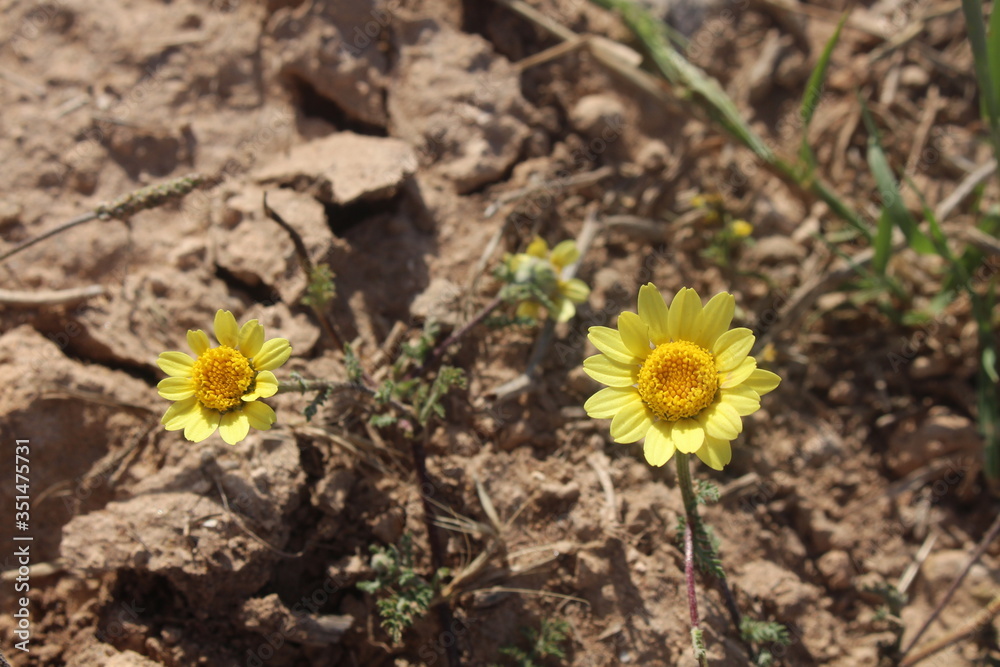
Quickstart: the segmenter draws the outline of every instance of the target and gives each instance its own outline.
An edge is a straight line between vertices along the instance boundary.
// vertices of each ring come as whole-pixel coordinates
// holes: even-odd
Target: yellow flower
[[[777,387],[781,379],[774,373],[757,368],[755,359],[748,354],[755,340],[749,328],[729,329],[735,307],[735,298],[726,292],[716,295],[703,307],[697,292],[687,287],[676,294],[669,308],[657,288],[650,282],[639,289],[638,314],[624,311],[619,317],[617,330],[606,327],[590,327],[588,338],[601,353],[584,360],[584,370],[594,379],[609,386],[595,393],[584,405],[590,418],[612,419],[610,430],[615,442],[632,443],[644,438],[644,457],[652,466],[663,466],[677,451],[696,454],[705,464],[719,471],[731,460],[731,442],[743,430],[742,418],[759,410],[761,396]]]
[[[579,259],[580,255],[574,240],[566,240],[559,243],[550,251],[544,239],[537,236],[524,252],[507,258],[507,264],[516,284],[532,282],[542,289],[555,305],[556,309],[555,317],[558,322],[569,321],[576,313],[575,303],[584,303],[589,297],[590,289],[582,280],[574,278],[567,280],[563,278],[567,267]],[[538,319],[542,304],[536,301],[521,301],[516,312],[518,316]]]
[[[742,219],[734,220],[731,225],[732,233],[738,238],[744,238],[750,236],[753,232],[754,228],[752,224]]]
[[[178,351],[160,353],[157,365],[170,376],[160,381],[158,387],[160,397],[176,402],[168,408],[161,420],[167,431],[184,430],[184,437],[193,442],[202,442],[218,429],[224,441],[232,445],[244,440],[251,426],[259,430],[267,430],[277,420],[273,409],[257,399],[273,396],[278,390],[277,380],[272,371],[286,362],[292,351],[289,342],[281,337],[264,341],[264,329],[255,318],[239,327],[231,311],[218,310],[214,322],[214,332],[221,346],[211,349],[208,336],[201,330],[187,332],[187,340],[197,359]]]

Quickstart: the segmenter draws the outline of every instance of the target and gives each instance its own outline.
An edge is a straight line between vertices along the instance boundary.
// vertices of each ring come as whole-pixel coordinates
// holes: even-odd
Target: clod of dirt
[[[942,410],[931,414],[921,422],[916,418],[908,418],[901,423],[890,437],[886,461],[890,469],[898,475],[904,476],[942,457],[949,457],[959,455],[975,458],[979,456],[982,450],[981,438],[974,423],[966,417]]]
[[[388,107],[391,134],[405,139],[436,163],[437,171],[453,183],[459,193],[466,193],[502,177],[514,164],[531,132],[527,124],[531,107],[521,94],[519,72],[505,59],[495,54],[490,44],[481,37],[458,32],[432,19],[403,24],[399,32],[400,59],[395,77],[389,86]]]
[[[759,239],[754,246],[745,251],[744,258],[754,265],[772,265],[790,262],[801,262],[806,254],[805,248],[786,237],[776,235]]]
[[[132,441],[137,427],[154,419],[154,413],[144,407],[160,402],[153,389],[123,372],[68,359],[62,350],[80,329],[67,329],[53,333],[48,340],[27,324],[13,329],[0,337],[0,361],[6,380],[0,387],[0,430],[13,442],[15,438],[29,441],[32,476],[43,484],[38,493],[49,487],[63,486],[59,498],[33,503],[31,517],[35,538],[32,554],[36,562],[52,559],[57,554],[62,526],[78,507],[100,506],[110,498],[109,475],[87,476],[96,462],[109,455],[109,443],[126,443]],[[0,488],[0,502],[6,507],[14,507],[14,484]],[[123,445],[110,447],[110,452],[120,452]],[[12,523],[0,535],[10,535]],[[66,432],[72,432],[72,440],[66,440]]]
[[[398,139],[365,136],[345,131],[298,146],[285,157],[270,162],[253,173],[257,182],[264,184],[292,185],[296,190],[308,192],[321,201],[341,206],[361,201],[372,201],[388,199],[395,195],[404,181],[415,172],[418,165],[416,155],[407,143]]]
[[[320,479],[311,490],[312,504],[322,511],[334,517],[338,517],[345,511],[346,503],[356,480],[356,475],[351,469],[341,468],[332,471]]]
[[[593,94],[582,97],[573,108],[570,113],[570,121],[576,129],[587,136],[600,136],[601,132],[607,128],[617,128],[619,132],[624,123],[625,113],[625,106],[618,98],[605,94]]]
[[[279,8],[268,23],[266,34],[270,41],[268,48],[277,58],[281,76],[294,85],[308,86],[311,94],[327,99],[348,117],[371,125],[384,126],[386,122],[384,91],[388,68],[386,57],[378,43],[386,36],[386,28],[394,21],[394,15],[375,0],[336,0],[322,3],[307,3],[302,7]]]
[[[211,232],[217,252],[216,263],[236,279],[252,288],[263,286],[273,288],[282,302],[294,304],[304,295],[307,287],[307,278],[302,270],[290,235],[276,223],[265,216],[263,209],[263,190],[252,186],[243,189],[226,201],[220,214],[218,224],[213,225]],[[267,205],[293,228],[300,236],[313,263],[325,262],[337,242],[327,223],[323,205],[311,195],[286,189],[267,190]]]
[[[313,615],[300,612],[295,613],[282,602],[277,594],[271,594],[262,598],[253,598],[243,603],[238,614],[247,629],[266,637],[277,634],[283,639],[304,645],[317,646],[326,646],[339,642],[341,636],[353,625],[354,617],[347,615]]]
[[[95,640],[93,644],[82,649],[78,648],[68,653],[69,657],[65,664],[66,667],[91,667],[98,664],[107,667],[160,667],[160,663],[149,659],[131,650],[120,652],[107,643],[98,642]]]
[[[817,562],[817,567],[826,580],[828,587],[832,590],[845,590],[850,588],[852,579],[855,573],[853,563],[849,554],[840,550],[833,550],[822,555]]]
[[[433,278],[425,290],[416,296],[411,304],[410,311],[414,317],[427,321],[431,320],[453,327],[459,325],[462,320],[462,314],[458,307],[462,291],[457,284],[445,278]]]
[[[752,596],[767,599],[775,604],[779,617],[794,618],[816,603],[821,597],[820,590],[811,584],[804,582],[794,573],[771,561],[765,560],[757,560],[742,565],[739,580],[745,591]]]
[[[103,510],[76,517],[65,527],[60,551],[69,568],[91,573],[127,569],[164,576],[194,607],[209,611],[253,594],[270,579],[273,562],[279,557],[273,549],[282,549],[290,533],[290,514],[297,508],[305,476],[299,465],[299,451],[294,439],[277,432],[262,434],[254,433],[237,449],[183,443],[190,448],[181,462],[139,482],[133,489],[137,496],[125,501],[109,503]],[[224,494],[230,511],[223,506],[220,494]]]
[[[971,556],[967,550],[959,549],[949,549],[931,553],[925,562],[921,571],[923,584],[927,592],[932,598],[936,591],[945,590],[965,569]],[[988,594],[993,586],[997,572],[980,563],[971,566],[964,580],[964,587],[973,595]]]

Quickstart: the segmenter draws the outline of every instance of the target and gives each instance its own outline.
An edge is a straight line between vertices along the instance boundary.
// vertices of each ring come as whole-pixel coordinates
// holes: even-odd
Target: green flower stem
[[[704,644],[702,632],[700,628],[695,581],[694,549],[693,544],[693,534],[690,523],[686,523],[684,536],[685,574],[691,624],[691,635],[695,653],[701,667],[708,667],[707,655]]]
[[[684,534],[684,548],[685,576],[691,625],[692,642],[700,665],[707,666],[707,657],[703,645],[700,641],[701,635],[696,590],[694,556],[694,535],[692,527],[696,524],[700,525],[700,518],[697,512],[697,501],[693,490],[689,462],[689,455],[678,452],[676,458],[678,481],[681,491],[685,509],[686,518]]]
[[[307,379],[302,378],[297,380],[289,381],[278,381],[278,394],[291,392],[308,393],[315,391],[319,391],[330,390],[335,392],[348,391],[355,391],[374,394],[369,388],[359,384],[343,381],[338,381]]]
[[[681,490],[687,521],[687,525],[694,527],[701,533],[700,517],[697,510],[697,500],[693,488],[689,461],[690,455],[678,451],[675,456],[678,479],[678,484]]]
[[[675,455],[678,482],[681,492],[686,515],[685,530],[685,568],[692,621],[693,631],[698,630],[697,603],[694,592],[694,544],[696,540],[702,548],[711,548],[712,543],[698,512],[698,501],[693,487],[689,464],[690,455],[678,451]],[[719,567],[714,569],[717,583],[723,595],[727,609],[735,628],[736,636],[742,638],[741,627],[742,617],[723,570]],[[754,653],[751,646],[743,640],[751,657]],[[691,558],[687,556],[690,534]]]

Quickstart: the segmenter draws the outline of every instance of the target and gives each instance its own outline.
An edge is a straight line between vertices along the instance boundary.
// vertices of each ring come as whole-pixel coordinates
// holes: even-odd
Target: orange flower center
[[[689,341],[675,341],[658,345],[644,361],[639,373],[637,388],[641,398],[656,416],[667,421],[674,421],[695,416],[711,404],[719,388],[718,373],[713,355],[703,348]]]
[[[193,364],[192,379],[196,386],[196,397],[206,407],[223,412],[228,411],[241,404],[241,398],[254,381],[256,374],[248,359],[236,349],[224,345],[206,350]]]

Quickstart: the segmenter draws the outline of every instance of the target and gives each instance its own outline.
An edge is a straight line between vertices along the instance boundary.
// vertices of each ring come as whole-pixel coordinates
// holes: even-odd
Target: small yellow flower
[[[615,442],[632,443],[644,438],[644,457],[652,466],[662,466],[678,451],[696,454],[705,464],[718,471],[731,461],[731,442],[743,430],[742,418],[760,409],[760,397],[777,387],[781,379],[774,373],[757,368],[755,359],[748,355],[755,339],[748,328],[729,329],[735,308],[735,298],[726,292],[716,295],[704,307],[695,289],[681,289],[668,307],[658,289],[650,282],[639,289],[638,313],[624,312],[619,316],[617,329],[597,326],[590,328],[588,337],[601,353],[584,360],[584,369],[590,377],[609,386],[595,393],[583,406],[591,418],[612,419],[610,430]]]
[[[723,203],[723,199],[721,195],[717,193],[710,193],[706,194],[697,194],[693,196],[690,201],[691,206],[695,208],[717,208],[721,207]]]
[[[193,442],[202,442],[218,429],[224,441],[232,445],[242,441],[252,427],[267,431],[276,420],[273,409],[257,399],[273,396],[278,390],[277,380],[272,371],[286,362],[292,351],[289,342],[281,337],[264,341],[264,329],[255,318],[239,327],[231,311],[218,310],[214,322],[214,332],[221,346],[211,349],[208,336],[201,330],[187,332],[187,340],[197,359],[177,350],[160,353],[157,364],[169,377],[159,381],[158,388],[160,396],[173,402],[160,421],[168,431],[183,430],[185,438]]]
[[[566,240],[559,243],[550,251],[544,239],[536,237],[524,252],[508,257],[506,261],[510,271],[514,276],[515,283],[533,282],[541,288],[553,302],[556,308],[555,319],[559,322],[568,321],[576,314],[575,304],[585,302],[589,297],[590,289],[582,280],[575,278],[567,280],[563,278],[567,267],[579,259],[580,255],[574,240]],[[521,301],[516,312],[518,316],[538,319],[542,304],[535,301]]]
[[[731,229],[734,236],[738,238],[744,238],[750,236],[753,232],[754,228],[752,224],[742,219],[737,219],[731,223]]]

